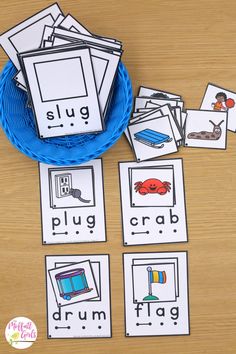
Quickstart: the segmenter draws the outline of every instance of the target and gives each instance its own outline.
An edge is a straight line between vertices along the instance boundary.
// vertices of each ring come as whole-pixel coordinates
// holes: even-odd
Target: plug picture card
[[[110,284],[109,255],[93,255],[51,255],[45,257],[47,300],[47,330],[48,338],[102,338],[111,337],[111,315],[110,292]]]
[[[124,245],[137,245],[182,242],[187,242],[187,222],[185,202],[184,180],[183,173],[183,164],[181,159],[173,159],[169,160],[162,160],[136,163],[136,162],[119,162],[120,190],[122,214],[122,221]]]
[[[0,44],[3,48],[6,53],[17,68],[20,69],[17,53],[38,48],[40,46],[41,40],[45,25],[52,26],[55,21],[58,17],[62,13],[57,3],[55,3],[24,21],[7,31],[0,36]]]
[[[222,112],[227,112],[228,114],[228,127],[227,129],[231,131],[236,132],[236,93],[218,86],[213,84],[209,83],[206,89],[201,105],[201,110],[212,110],[217,112],[221,111]]]
[[[222,149],[226,149],[227,141],[227,112],[217,111],[191,110],[187,110],[187,116],[185,126],[185,147],[198,147],[203,148]]]
[[[106,240],[105,212],[102,161],[101,159],[96,159],[79,166],[72,166],[60,167],[39,163],[40,180],[42,233],[43,244],[74,243],[89,242],[101,242]]]
[[[190,335],[189,303],[188,294],[188,267],[187,252],[179,252],[138,253],[127,253],[123,254],[124,279],[125,305],[125,337],[146,336],[186,335]]]
[[[99,132],[103,130],[103,125],[91,59],[89,48],[78,47],[80,48],[72,48],[62,52],[49,52],[50,48],[43,54],[28,54],[21,57],[28,87],[27,88],[30,93],[34,112],[40,137],[45,138],[86,133]]]

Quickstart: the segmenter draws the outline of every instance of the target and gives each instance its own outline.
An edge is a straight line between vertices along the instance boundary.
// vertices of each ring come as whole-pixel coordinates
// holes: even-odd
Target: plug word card
[[[109,255],[50,255],[45,258],[46,266],[47,306],[47,312],[48,338],[88,338],[111,337],[111,319],[110,296],[110,284]]]
[[[190,334],[188,288],[187,252],[161,252],[157,253],[127,253],[123,255],[124,277],[125,307],[125,335],[130,337],[135,336],[152,336],[175,335],[186,335]]]
[[[102,159],[95,159],[81,165],[77,166],[57,167],[41,163],[39,165],[40,177],[42,228],[43,244],[71,243],[90,242],[99,242],[106,241],[105,213],[104,200],[104,193],[102,163]]]
[[[228,130],[235,132],[236,132],[236,104],[235,106],[236,98],[236,93],[213,84],[209,83],[206,89],[201,105],[201,110],[213,110],[217,112],[221,111],[229,113],[228,114]]]
[[[185,126],[185,147],[196,147],[218,149],[226,149],[227,137],[227,112],[217,111],[191,110],[187,110],[187,116]]]
[[[183,168],[182,159],[172,159],[170,160],[162,160],[138,163],[134,162],[120,162],[119,164],[122,217],[123,233],[124,245],[136,245],[153,244],[177,242],[187,242],[187,221],[186,216]]]

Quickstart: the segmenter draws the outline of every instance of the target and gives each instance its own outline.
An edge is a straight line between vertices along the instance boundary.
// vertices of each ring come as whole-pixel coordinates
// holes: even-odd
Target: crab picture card
[[[164,116],[152,119],[142,122],[138,122],[129,126],[128,125],[128,130],[132,144],[135,155],[138,162],[155,158],[165,155],[177,152],[177,147],[169,117],[170,116]]]
[[[96,159],[78,166],[70,166],[60,167],[39,163],[40,180],[42,225],[42,232],[43,244],[73,243],[90,242],[101,242],[106,240],[105,212],[102,161],[101,159]]]
[[[145,336],[190,335],[189,303],[188,294],[188,267],[187,252],[179,251],[181,252],[136,253],[127,253],[123,254],[124,279],[125,305],[125,337]]]
[[[47,332],[48,338],[102,338],[111,337],[111,315],[110,292],[110,284],[109,255],[95,255],[50,255],[45,257],[47,301]],[[97,294],[96,298],[91,296],[93,292]]]
[[[219,111],[195,110],[187,110],[187,116],[185,126],[185,147],[198,147],[203,148],[222,149],[226,149],[227,143],[227,112]]]
[[[217,112],[221,111],[226,112],[228,112],[228,127],[227,129],[231,131],[236,132],[236,93],[213,84],[209,83],[207,87],[201,104],[201,108],[199,109],[206,110],[212,110]]]
[[[187,242],[187,222],[185,202],[184,180],[183,173],[183,164],[181,159],[161,160],[137,163],[135,162],[119,162],[120,185],[123,237],[124,245],[137,245],[167,243]]]
[[[7,31],[0,36],[0,44],[11,60],[18,69],[20,69],[17,53],[38,48],[40,46],[41,40],[45,25],[52,26],[55,21],[62,13],[57,3],[55,3],[24,21]]]

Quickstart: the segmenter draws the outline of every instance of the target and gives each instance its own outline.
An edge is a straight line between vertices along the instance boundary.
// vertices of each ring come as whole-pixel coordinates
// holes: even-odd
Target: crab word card
[[[187,242],[187,226],[183,170],[183,164],[182,159],[172,159],[170,160],[162,160],[138,163],[134,162],[120,162],[119,165],[122,214],[123,235],[124,245],[139,245],[178,242]]]
[[[105,213],[102,163],[102,159],[96,159],[81,165],[77,166],[58,167],[39,163],[40,179],[41,201],[42,227],[43,244],[71,243],[90,242],[97,242],[106,241]]]
[[[110,282],[109,255],[51,255],[45,257],[47,296],[47,310],[48,338],[82,338],[111,337],[111,320],[110,297]]]
[[[213,110],[216,112],[222,111],[228,113],[228,130],[235,132],[236,132],[236,92],[233,92],[215,85],[209,83],[206,89],[200,109],[207,110]]]
[[[227,112],[223,111],[187,110],[187,116],[185,126],[185,147],[198,147],[203,148],[222,149],[226,149],[227,141]]]
[[[127,253],[123,255],[124,277],[125,305],[125,335],[130,337],[133,336],[151,336],[174,335],[186,335],[190,334],[189,318],[188,291],[188,275],[187,252],[161,252],[157,253]]]

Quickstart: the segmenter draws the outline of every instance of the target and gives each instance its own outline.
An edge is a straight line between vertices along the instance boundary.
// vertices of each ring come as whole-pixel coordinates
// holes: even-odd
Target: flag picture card
[[[187,252],[179,252],[137,253],[127,253],[123,254],[125,304],[125,337],[146,336],[186,335],[190,335],[189,305],[188,292],[188,267]]]
[[[95,255],[50,255],[45,257],[46,278],[47,324],[47,332],[48,338],[107,338],[112,336],[111,327],[110,279],[109,255]]]
[[[228,130],[235,132],[236,132],[236,93],[213,84],[209,83],[206,89],[201,105],[200,109],[203,110],[212,110],[217,112],[221,111],[229,113],[228,114]]]
[[[226,149],[227,143],[227,112],[220,111],[194,110],[187,110],[187,116],[185,126],[185,147],[198,147],[203,148],[222,149]]]
[[[79,166],[69,166],[61,167],[40,163],[39,165],[40,179],[42,234],[43,244],[76,243],[87,242],[99,242],[106,241],[105,209],[104,202],[104,192],[102,163],[102,159],[95,159],[83,164]]]
[[[0,36],[0,44],[4,50],[16,67],[18,69],[20,69],[19,60],[18,62],[17,53],[38,48],[40,45],[45,25],[52,26],[55,21],[62,13],[57,3],[52,5],[41,11],[7,31]]]
[[[61,52],[50,52],[50,48],[42,54],[28,53],[21,56],[22,69],[26,77],[27,89],[30,93],[33,108],[40,137],[44,138],[76,134],[98,132],[103,131],[103,124],[95,81],[93,68],[89,48],[82,47],[66,49]]]
[[[187,242],[187,222],[185,200],[183,168],[182,159],[173,159],[169,160],[163,160],[135,163],[137,162],[120,162],[119,165],[122,223],[124,245],[137,245],[167,243],[183,242]]]

